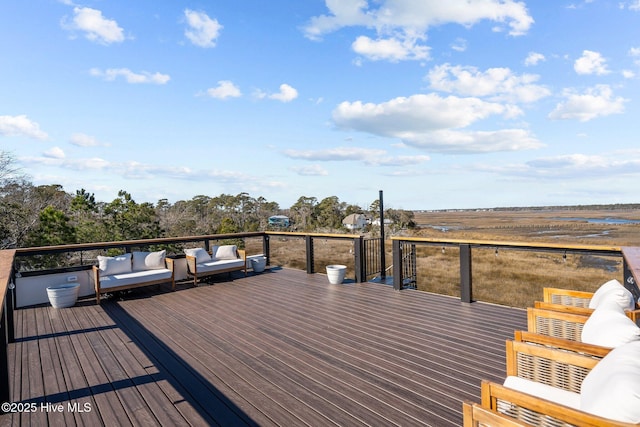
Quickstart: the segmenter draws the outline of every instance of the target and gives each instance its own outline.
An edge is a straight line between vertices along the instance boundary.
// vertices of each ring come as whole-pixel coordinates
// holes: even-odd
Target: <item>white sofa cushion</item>
[[[585,323],[581,335],[581,341],[587,343],[613,348],[632,341],[640,340],[640,328],[628,317],[620,306],[614,300],[603,300],[589,317]]]
[[[614,349],[598,363],[584,379],[581,388],[581,402],[580,409],[595,415],[619,421],[633,423],[640,423],[640,341],[634,341]]]
[[[165,269],[166,250],[151,252],[132,252],[133,267],[133,271],[147,270],[152,269]]]
[[[208,252],[205,249],[201,248],[193,248],[191,249],[184,249],[185,254],[196,258],[196,263],[201,263],[209,261],[212,259]]]
[[[206,262],[197,264],[197,272],[199,273],[212,272],[232,268],[245,268],[245,263],[243,259],[236,259],[229,260],[213,260]]]
[[[598,288],[592,297],[589,303],[589,308],[596,309],[603,300],[613,300],[624,309],[634,310],[635,306],[635,302],[632,293],[628,290],[617,280],[613,279],[605,283]]]
[[[126,253],[126,254],[115,256],[114,257],[100,256],[97,257],[101,276],[105,275],[109,275],[132,272],[131,253]]]
[[[515,376],[508,376],[503,385],[506,387],[540,398],[544,399],[576,409],[580,408],[581,401],[578,393],[573,392],[554,387],[546,384],[540,383],[527,379]]]
[[[135,284],[157,280],[161,280],[166,279],[167,281],[171,280],[172,272],[167,269],[150,269],[152,270],[147,270],[117,274],[101,277],[100,278],[100,287],[102,290],[115,287],[132,285]]]
[[[237,252],[237,245],[222,245],[220,246],[214,246],[212,249],[212,259],[223,260],[233,260],[238,259]]]

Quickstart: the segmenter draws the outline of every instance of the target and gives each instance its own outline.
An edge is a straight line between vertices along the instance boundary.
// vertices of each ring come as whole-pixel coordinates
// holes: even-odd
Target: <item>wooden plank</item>
[[[61,310],[45,307],[18,309],[15,315],[18,342],[10,346],[12,367],[20,371],[13,376],[12,392],[57,401],[89,401],[93,410],[88,414],[73,414],[76,425],[120,425],[159,424],[165,420],[173,425],[359,425],[420,425],[461,426],[463,400],[479,401],[480,379],[503,381],[505,373],[504,341],[512,337],[515,330],[526,329],[526,311],[480,303],[462,304],[456,299],[414,291],[397,292],[388,286],[365,283],[359,284],[329,285],[325,276],[284,269],[245,277],[235,276],[211,286],[192,287],[179,285],[177,292],[166,293],[151,289],[139,289],[120,299],[107,299],[99,306],[84,300],[73,308]],[[12,419],[10,414],[0,416],[2,426]],[[58,418],[49,418],[50,424],[57,424]]]

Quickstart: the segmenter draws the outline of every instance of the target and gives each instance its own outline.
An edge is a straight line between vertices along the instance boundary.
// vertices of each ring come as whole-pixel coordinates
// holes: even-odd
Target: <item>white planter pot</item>
[[[341,284],[345,277],[347,267],[344,265],[327,265],[326,270],[328,279],[331,284]]]
[[[252,270],[257,273],[263,272],[266,266],[266,257],[259,257],[255,258],[250,259]]]
[[[79,291],[80,283],[67,283],[69,284],[64,284],[47,287],[47,294],[51,305],[55,308],[64,308],[73,306],[76,303]]]

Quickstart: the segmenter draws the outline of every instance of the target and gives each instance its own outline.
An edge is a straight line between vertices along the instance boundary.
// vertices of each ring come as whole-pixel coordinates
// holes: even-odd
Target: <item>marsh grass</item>
[[[640,219],[640,210],[607,210],[585,211],[564,211],[438,212],[416,214],[416,221],[422,227],[409,235],[444,239],[551,242],[555,243],[624,246],[640,246],[640,224],[595,224],[577,220],[561,221],[561,217],[613,218]],[[472,262],[473,296],[476,300],[523,308],[530,306],[537,300],[542,300],[542,287],[556,287],[579,290],[594,291],[603,283],[614,278],[623,281],[622,258],[567,254],[565,259],[561,253],[499,249],[496,256],[495,248],[472,248]],[[417,244],[417,290],[460,297],[460,283],[459,250],[454,246],[444,248]],[[355,279],[353,245],[350,240],[314,239],[315,271],[323,274],[327,264],[343,264],[348,266],[347,278]],[[306,270],[306,250],[304,237],[274,237],[270,239],[271,265]],[[252,239],[246,243],[248,254],[262,253],[262,239]],[[392,264],[391,243],[386,243],[387,268]],[[449,231],[443,232],[432,226],[444,227]]]

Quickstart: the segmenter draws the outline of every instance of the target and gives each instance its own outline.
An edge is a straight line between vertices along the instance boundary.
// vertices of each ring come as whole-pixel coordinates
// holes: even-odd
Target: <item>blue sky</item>
[[[232,2],[190,1],[138,1],[3,0],[0,5],[0,149],[11,153],[35,184],[60,184],[71,194],[82,187],[108,203],[124,188],[139,202],[190,200],[193,196],[247,193],[289,207],[301,196],[322,198],[336,195],[342,201],[367,207],[383,189],[387,208],[426,209],[625,203],[639,203],[640,147],[638,140],[640,113],[640,0],[513,1],[509,0],[325,0],[286,1],[238,0]]]

